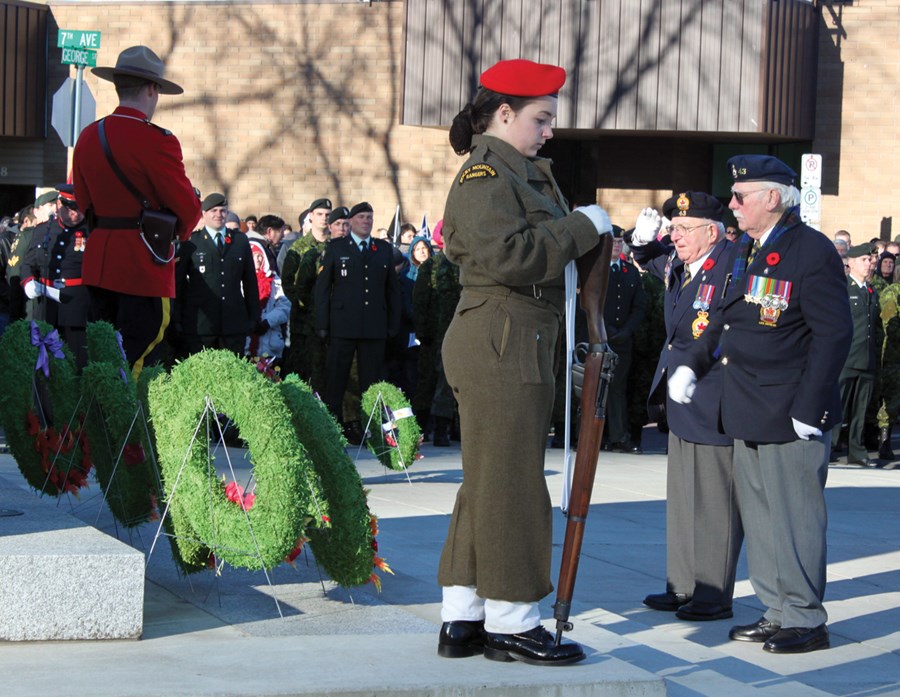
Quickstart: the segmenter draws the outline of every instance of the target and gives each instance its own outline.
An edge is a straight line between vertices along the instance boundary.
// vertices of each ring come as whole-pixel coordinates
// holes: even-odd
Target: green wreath
[[[183,567],[192,570],[206,562],[202,554],[211,550],[215,557],[234,566],[250,569],[273,568],[293,550],[309,519],[315,516],[314,500],[324,500],[306,452],[293,429],[290,412],[277,386],[260,375],[252,365],[225,350],[204,350],[179,363],[168,377],[159,376],[149,384],[149,399],[165,493]],[[198,428],[208,400],[236,423],[249,447],[256,485],[255,493],[245,494],[235,482],[224,486],[211,463],[206,431]]]
[[[366,494],[356,468],[344,449],[340,428],[326,407],[315,395],[310,387],[296,376],[291,375],[278,385],[293,417],[293,425],[300,440],[304,445],[321,481],[327,504],[328,527],[311,528],[308,533],[315,558],[335,582],[345,587],[363,584],[371,580],[372,568],[379,560],[375,559],[376,544],[373,532],[373,520],[367,505]]]
[[[143,421],[133,422],[138,408],[137,390],[118,335],[113,326],[105,321],[87,325],[87,336],[89,363],[83,371],[83,390],[85,399],[90,402],[85,427],[93,445],[92,454],[96,473],[109,507],[116,519],[126,527],[135,527],[155,518],[157,485],[151,459],[151,444],[147,439]]]
[[[418,450],[421,440],[421,430],[413,414],[409,401],[400,389],[387,382],[379,382],[370,386],[362,396],[361,407],[363,423],[368,423],[371,416],[368,430],[367,447],[386,467],[396,470],[406,470],[419,456]]]
[[[0,341],[0,372],[4,377],[4,384],[0,394],[0,417],[11,451],[28,483],[36,490],[57,496],[63,493],[76,493],[88,484],[88,474],[92,466],[89,444],[82,428],[84,405],[79,402],[79,383],[72,354],[49,324],[39,321],[18,320],[7,327]]]

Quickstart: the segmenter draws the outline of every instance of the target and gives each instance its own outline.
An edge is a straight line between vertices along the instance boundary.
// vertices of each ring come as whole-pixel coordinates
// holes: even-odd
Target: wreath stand
[[[379,417],[377,422],[382,434],[379,440],[383,442],[386,449],[376,452],[375,447],[371,449],[381,462],[381,456],[396,451],[401,468],[407,478],[407,482],[411,485],[411,479],[408,472],[409,465],[403,461],[403,455],[400,446],[395,412],[387,405],[382,392],[378,392],[375,401],[364,430],[364,434],[368,434],[370,426],[376,421],[376,413]],[[364,437],[357,450],[356,460],[358,461],[364,444],[370,438]],[[404,415],[403,418],[412,418],[411,408],[409,415]],[[382,461],[383,467],[388,468]]]
[[[190,443],[189,443],[171,491],[167,496],[165,509],[161,512],[159,524],[147,558],[148,566],[159,538],[163,536],[178,539],[177,535],[165,532],[163,527],[173,500],[177,497],[178,485],[192,449],[205,425],[207,443],[211,434],[209,423],[210,419],[215,423],[214,430],[218,435],[215,449],[211,455],[214,456],[219,444],[224,444],[224,431],[218,419],[218,413],[210,397],[205,396],[204,407],[200,415]],[[251,550],[231,550],[244,553],[255,553],[272,595],[279,617],[284,618],[274,585],[265,566],[246,507],[241,504],[246,524],[255,548]],[[215,516],[212,500],[214,493],[210,486],[209,493],[211,522],[214,536],[210,543],[199,540],[189,540],[207,546],[214,555],[217,549],[227,549],[223,546],[218,544],[215,538]],[[214,583],[217,589],[218,579],[222,574],[225,562],[216,558]],[[225,454],[232,481],[237,481],[230,455],[225,447]],[[243,490],[247,491],[253,482],[253,474]],[[212,458],[207,467],[213,467]],[[209,593],[214,588],[211,584]]]

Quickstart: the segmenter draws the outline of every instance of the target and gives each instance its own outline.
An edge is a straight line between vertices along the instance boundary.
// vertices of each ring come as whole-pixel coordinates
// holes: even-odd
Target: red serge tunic
[[[178,217],[176,232],[179,239],[187,239],[201,216],[200,203],[185,172],[180,143],[172,133],[147,121],[145,114],[133,108],[119,107],[105,121],[106,136],[116,162],[125,175],[156,209],[167,208]],[[112,229],[98,225],[93,231],[84,254],[82,277],[85,284],[131,295],[155,297],[175,297],[174,261],[164,265],[155,262],[136,228]],[[76,199],[82,211],[92,208],[98,218],[138,218],[142,209],[141,205],[114,173],[104,153],[99,138],[97,121],[82,131],[75,149],[73,163],[73,181]]]

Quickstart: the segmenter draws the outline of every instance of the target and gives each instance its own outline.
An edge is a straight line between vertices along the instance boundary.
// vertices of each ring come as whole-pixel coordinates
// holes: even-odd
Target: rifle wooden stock
[[[590,350],[584,362],[584,377],[581,402],[581,422],[572,485],[554,614],[557,624],[556,644],[559,645],[563,631],[572,629],[569,616],[586,522],[605,422],[607,393],[616,357],[607,347],[603,313],[609,277],[612,236],[606,234],[592,251],[577,260],[581,290],[581,305],[587,315]]]

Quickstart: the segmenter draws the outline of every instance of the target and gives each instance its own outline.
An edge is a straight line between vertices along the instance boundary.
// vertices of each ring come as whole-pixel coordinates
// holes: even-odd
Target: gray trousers
[[[735,492],[733,450],[731,446],[702,445],[683,440],[670,431],[668,445],[666,540],[667,544],[667,591],[692,596],[695,603],[731,606],[735,580],[736,565],[743,539],[743,530]]]
[[[764,618],[783,627],[813,628],[826,622],[827,614],[822,603],[826,581],[826,541],[827,515],[824,492],[828,469],[831,435],[830,431],[819,437],[782,444],[759,444],[735,440],[734,452],[737,493],[746,536],[750,580],[759,599],[767,608]]]

